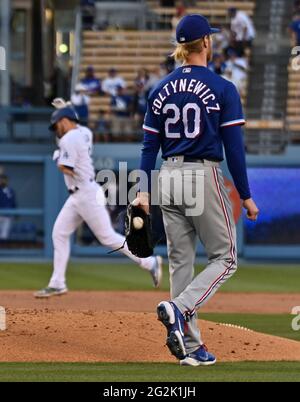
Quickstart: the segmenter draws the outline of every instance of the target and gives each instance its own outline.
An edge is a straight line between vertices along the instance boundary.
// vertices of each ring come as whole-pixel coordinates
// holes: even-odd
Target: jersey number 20
[[[166,104],[163,109],[163,114],[168,114],[169,111],[172,111],[174,115],[173,117],[168,117],[165,122],[165,133],[167,138],[180,138],[181,136],[180,132],[172,131],[171,126],[177,125],[181,117],[183,122],[184,128],[184,133],[187,138],[194,138],[200,135],[201,110],[196,103],[187,103],[182,110],[182,117],[181,112],[179,108],[176,104]],[[190,115],[194,114],[194,120],[193,125],[189,124],[188,117],[190,111]],[[175,128],[173,127],[173,131]]]

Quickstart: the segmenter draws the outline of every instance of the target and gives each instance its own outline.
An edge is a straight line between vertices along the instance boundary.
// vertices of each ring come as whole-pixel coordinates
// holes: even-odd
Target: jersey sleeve
[[[246,162],[245,149],[242,130],[240,126],[235,126],[231,127],[226,127],[221,129],[221,134],[225,150],[227,164],[235,185],[239,193],[242,200],[245,200],[251,198],[251,193],[250,191],[247,173]]]
[[[234,84],[228,82],[225,89],[224,100],[222,107],[220,121],[220,126],[221,128],[239,125],[244,125],[246,121],[243,114],[242,106],[240,96]]]
[[[151,104],[148,100],[147,107],[147,109],[144,121],[143,128],[146,133],[153,134],[159,134],[159,123],[158,116],[160,115],[155,114],[155,113],[151,106]]]
[[[143,127],[144,131],[144,138],[142,152],[141,156],[140,169],[146,173],[147,180],[143,177],[141,178],[140,185],[140,191],[145,192],[151,193],[151,173],[155,168],[157,156],[161,145],[160,141],[160,137],[158,115],[155,114],[152,108],[150,100],[147,104],[147,111],[146,113]]]
[[[60,142],[60,155],[58,160],[58,164],[61,165],[72,168],[74,169],[77,156],[77,154],[76,143],[70,138],[62,138]]]

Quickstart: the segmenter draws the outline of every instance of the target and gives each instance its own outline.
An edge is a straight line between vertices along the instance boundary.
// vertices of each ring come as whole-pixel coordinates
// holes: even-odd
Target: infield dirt
[[[157,292],[72,292],[68,295],[47,300],[35,300],[30,292],[1,292],[0,304],[7,308],[7,330],[0,332],[0,362],[30,362],[34,361],[55,362],[175,362],[165,345],[165,329],[157,320],[153,310],[159,301],[168,297],[167,293]],[[279,360],[300,361],[300,342],[290,340],[233,327],[201,320],[200,324],[203,336],[211,351],[217,355],[219,361],[274,361]],[[217,312],[288,313],[294,302],[299,299],[298,295],[260,295],[260,299],[252,294],[243,295],[219,293],[203,311]]]

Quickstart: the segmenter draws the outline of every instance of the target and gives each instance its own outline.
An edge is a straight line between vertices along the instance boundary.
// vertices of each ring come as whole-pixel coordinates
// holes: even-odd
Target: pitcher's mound
[[[165,329],[157,320],[155,314],[149,313],[78,311],[52,311],[44,310],[16,310],[8,312],[8,327],[6,331],[0,333],[0,361],[13,362],[47,361],[56,362],[176,362],[170,354],[165,344]],[[300,342],[285,339],[205,321],[201,321],[201,329],[210,351],[217,355],[218,361],[270,361],[281,360],[300,361]]]

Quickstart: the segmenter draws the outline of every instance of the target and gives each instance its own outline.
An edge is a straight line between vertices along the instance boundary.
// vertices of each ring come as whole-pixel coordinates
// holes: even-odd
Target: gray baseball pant
[[[185,335],[185,341],[187,353],[193,352],[203,344],[200,331],[197,324],[197,316],[196,311],[201,307],[213,296],[220,286],[234,274],[237,268],[236,239],[236,233],[231,204],[224,183],[222,172],[218,163],[205,160],[195,163],[184,162],[182,157],[173,157],[164,162],[161,168],[159,178],[159,197],[167,239],[171,295],[171,299],[188,320]],[[206,268],[194,278],[194,267],[197,237],[202,243],[207,253],[208,263]],[[195,213],[190,213],[191,202],[185,200],[185,193],[190,192],[197,194],[197,188],[201,190],[201,196],[204,203],[202,212],[200,207],[195,208]],[[170,185],[166,184],[169,176],[176,171],[176,177]]]

